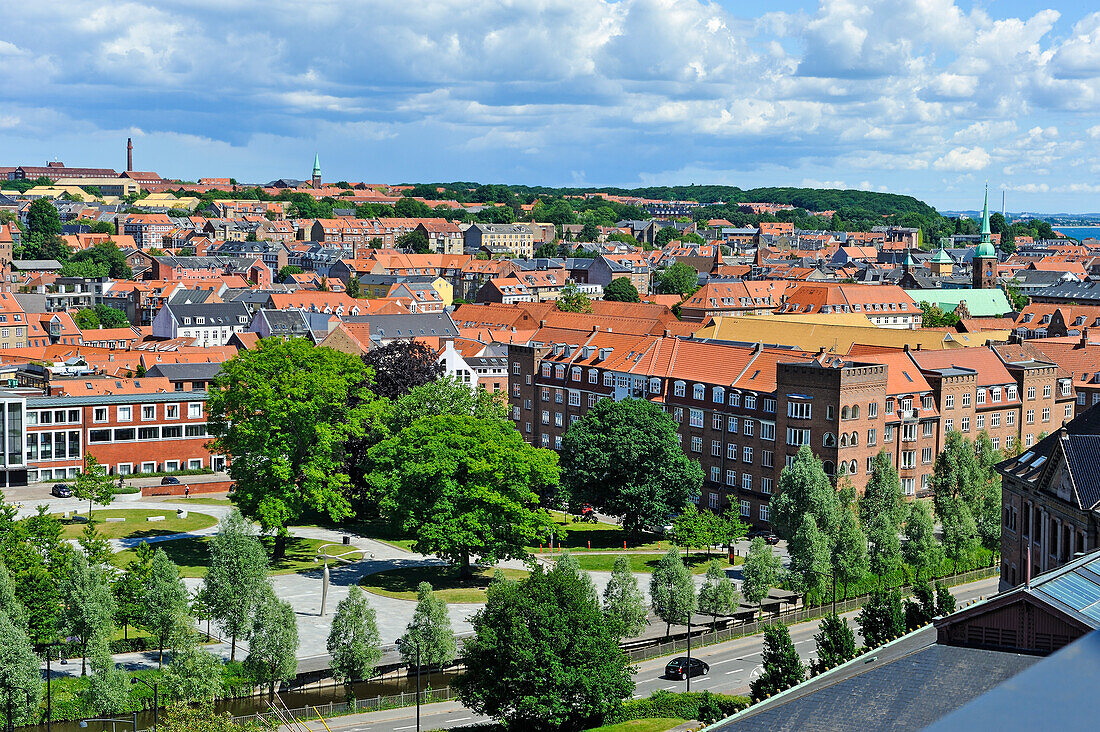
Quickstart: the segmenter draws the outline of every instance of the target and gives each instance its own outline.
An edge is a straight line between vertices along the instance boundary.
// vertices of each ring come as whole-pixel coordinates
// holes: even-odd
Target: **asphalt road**
[[[711,668],[709,675],[691,678],[691,690],[739,694],[747,694],[750,680],[760,673],[762,634],[697,649],[692,654],[708,663]],[[337,718],[327,721],[330,732],[403,732],[416,729],[415,708],[404,708]],[[433,730],[470,725],[487,720],[454,701],[424,705],[421,709],[421,730]],[[662,671],[671,657],[665,656],[637,664],[635,698],[647,697],[656,690],[683,691],[688,687],[685,681],[665,679]],[[807,665],[816,655],[813,638],[819,623],[812,621],[790,627],[791,638],[803,661]],[[953,592],[960,607],[964,604],[996,593],[999,580],[995,577],[954,588]],[[307,726],[316,732],[326,732],[321,722],[312,722]],[[841,615],[854,627],[856,612]]]

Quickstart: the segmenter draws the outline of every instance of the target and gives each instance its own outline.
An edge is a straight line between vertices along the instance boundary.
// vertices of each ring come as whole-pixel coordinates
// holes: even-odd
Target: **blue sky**
[[[688,0],[178,0],[36,0],[5,3],[0,30],[0,165],[37,164],[56,157],[71,165],[124,166],[125,137],[134,136],[136,167],[175,177],[230,176],[249,181],[308,176],[315,150],[320,154],[325,179],[388,182],[469,180],[552,185],[730,184],[743,186],[802,185],[871,189],[911,194],[942,208],[975,208],[986,180],[993,192],[1006,191],[1009,210],[1100,212],[1100,13],[1080,2],[930,0],[717,2]]]

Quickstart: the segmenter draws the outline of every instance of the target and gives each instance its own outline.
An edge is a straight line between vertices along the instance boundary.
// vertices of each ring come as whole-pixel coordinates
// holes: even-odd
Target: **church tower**
[[[311,183],[314,189],[321,189],[321,172],[318,155],[315,152],[315,160],[313,166]]]
[[[997,266],[999,262],[998,256],[991,237],[988,203],[988,187],[987,185],[983,212],[981,234],[981,238],[972,260],[972,287],[976,289],[988,289],[997,287]]]

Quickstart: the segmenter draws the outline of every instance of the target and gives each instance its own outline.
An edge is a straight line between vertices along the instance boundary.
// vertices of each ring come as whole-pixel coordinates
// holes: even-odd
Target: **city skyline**
[[[733,3],[550,0],[532,4],[382,3],[366,12],[351,2],[275,3],[261,16],[247,3],[178,2],[170,6],[83,0],[63,6],[46,1],[9,8],[0,47],[9,102],[0,114],[0,144],[13,164],[37,164],[57,158],[71,165],[122,165],[122,140],[134,137],[136,168],[185,179],[216,175],[261,182],[280,177],[306,178],[310,160],[318,152],[327,180],[410,182],[469,180],[534,185],[623,186],[702,184],[860,188],[912,195],[941,209],[969,209],[984,181],[1007,194],[1009,211],[1100,212],[1100,158],[1092,157],[1089,142],[1100,135],[1090,116],[1100,102],[1100,17],[1063,2],[1000,2],[985,6],[941,0],[893,0],[857,6],[842,0],[782,1],[760,15]]]

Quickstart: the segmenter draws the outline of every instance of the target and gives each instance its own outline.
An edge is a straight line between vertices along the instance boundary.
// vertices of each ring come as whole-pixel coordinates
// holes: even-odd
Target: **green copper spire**
[[[319,156],[315,153],[315,160],[313,166],[313,172],[312,170],[314,176],[320,176],[321,172],[319,160]]]
[[[985,191],[985,202],[984,202],[980,242],[975,253],[975,257],[988,257],[995,258],[997,257],[995,249],[992,243],[990,227],[989,211],[988,206],[988,184]]]
[[[939,246],[936,253],[931,261],[937,264],[954,264],[954,261],[949,254],[945,251],[944,244],[944,240],[941,238]]]

